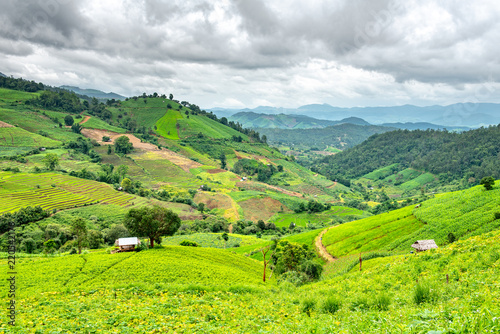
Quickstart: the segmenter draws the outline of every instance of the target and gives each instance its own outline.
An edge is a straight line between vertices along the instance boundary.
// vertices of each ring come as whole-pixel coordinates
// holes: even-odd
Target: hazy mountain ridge
[[[318,119],[304,115],[272,114],[249,112],[240,112],[229,117],[230,122],[231,121],[239,122],[243,127],[254,128],[265,128],[288,129],[299,129],[322,128],[339,124],[346,123],[361,125],[371,125],[362,119],[354,117],[351,117],[337,121]]]
[[[252,109],[233,109],[215,108],[209,109],[218,115],[227,117],[235,114],[239,112],[254,112],[268,114],[276,114],[283,113],[291,115],[304,115],[315,118],[327,120],[334,120],[343,119],[347,117],[358,117],[363,119],[372,124],[377,124],[403,122],[426,122],[436,124],[441,124],[448,128],[457,127],[478,127],[486,125],[491,125],[500,123],[500,104],[492,103],[458,103],[445,106],[438,105],[421,107],[413,105],[409,105],[382,107],[360,107],[346,108],[334,107],[328,104],[315,104],[305,105],[298,108],[278,108],[266,106],[262,106]]]
[[[0,77],[8,77],[6,75],[0,72]]]
[[[112,92],[108,93],[99,90],[93,89],[85,89],[74,86],[73,86],[64,85],[59,87],[77,93],[75,94],[83,95],[91,97],[94,97],[98,99],[108,99],[123,100],[127,97]]]

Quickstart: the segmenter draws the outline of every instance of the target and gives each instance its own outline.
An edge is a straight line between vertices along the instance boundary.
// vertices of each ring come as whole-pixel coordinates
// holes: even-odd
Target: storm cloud
[[[130,96],[147,92],[171,93],[204,107],[253,107],[260,105],[294,107],[309,103],[327,103],[340,106],[415,104],[422,105],[462,102],[499,102],[500,63],[498,58],[500,31],[500,9],[494,1],[463,2],[428,0],[418,1],[362,0],[311,1],[287,0],[276,2],[257,0],[190,1],[170,0],[116,1],[28,0],[24,1],[3,1],[0,5],[0,72],[56,85],[69,84],[115,92]]]

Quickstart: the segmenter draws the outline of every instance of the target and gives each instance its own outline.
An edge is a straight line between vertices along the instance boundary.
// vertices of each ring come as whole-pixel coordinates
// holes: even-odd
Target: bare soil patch
[[[83,124],[87,122],[91,117],[92,116],[85,116],[84,119],[78,124]]]
[[[0,128],[3,128],[14,127],[14,126],[8,123],[1,121],[0,122]]]
[[[263,198],[254,198],[244,201],[238,203],[244,212],[245,219],[248,220],[257,221],[261,219],[265,221],[269,219],[280,210],[286,211],[289,210],[285,205],[278,201],[269,197]]]
[[[337,259],[330,254],[322,243],[322,236],[330,229],[334,227],[332,227],[325,229],[319,233],[321,234],[316,237],[315,242],[315,246],[320,256],[328,262],[333,262],[337,260]]]
[[[203,165],[174,152],[164,148],[160,149],[155,145],[145,142],[141,142],[141,140],[132,134],[122,134],[99,129],[83,129],[82,134],[90,139],[94,139],[102,145],[111,145],[118,137],[127,136],[135,149],[140,149],[149,152],[154,152],[154,155],[159,159],[167,159],[187,172],[192,168],[196,168]],[[111,142],[102,142],[102,136],[107,136],[111,138]]]
[[[210,174],[216,174],[220,173],[227,172],[226,170],[222,169],[211,169],[209,170],[205,170]]]

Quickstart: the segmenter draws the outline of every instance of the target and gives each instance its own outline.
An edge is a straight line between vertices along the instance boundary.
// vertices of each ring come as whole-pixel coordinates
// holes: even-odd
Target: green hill
[[[496,218],[495,213],[500,211],[500,189],[498,181],[493,190],[488,191],[482,186],[477,186],[467,190],[441,194],[432,199],[426,201],[415,207],[411,206],[379,215],[344,224],[332,228],[323,236],[323,243],[331,254],[338,257],[374,251],[385,251],[389,250],[408,251],[411,244],[418,240],[434,239],[439,247],[449,243],[448,235],[452,233],[455,238],[464,238],[496,230],[500,227],[500,219]]]

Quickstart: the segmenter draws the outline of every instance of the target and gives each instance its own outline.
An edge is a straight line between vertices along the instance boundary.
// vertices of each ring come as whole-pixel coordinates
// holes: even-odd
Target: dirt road
[[[330,254],[327,250],[322,243],[322,237],[326,232],[332,228],[336,227],[334,226],[321,231],[320,234],[316,237],[315,241],[315,245],[317,250],[322,258],[326,260],[328,262],[333,262],[337,260],[337,259]]]

